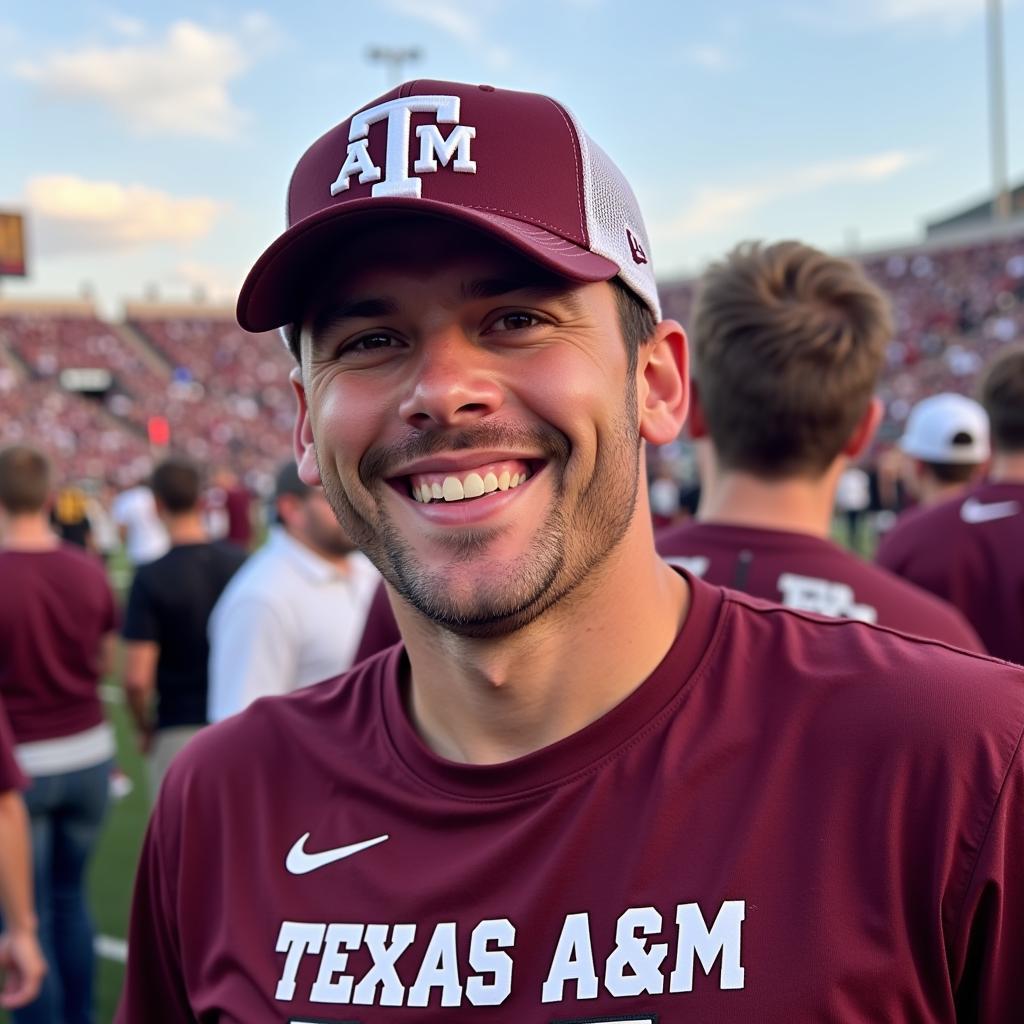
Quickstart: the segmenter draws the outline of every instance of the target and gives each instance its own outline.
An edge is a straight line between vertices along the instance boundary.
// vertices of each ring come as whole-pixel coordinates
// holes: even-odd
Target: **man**
[[[647,234],[626,180],[563,106],[546,97],[448,82],[416,81],[394,89],[330,131],[299,160],[290,188],[289,230],[258,260],[239,297],[239,321],[249,329],[288,324],[297,357],[295,450],[304,482],[323,485],[340,522],[386,577],[405,641],[337,679],[257,704],[201,735],[171,770],[144,848],[135,898],[121,1023],[330,1021],[366,1024],[583,1021],[1012,1020],[1024,1013],[1024,882],[1019,871],[1024,780],[1015,744],[1024,724],[1024,673],[1010,666],[852,621],[828,622],[713,587],[670,568],[656,554],[642,469],[645,443],[665,444],[678,433],[686,408],[686,344],[679,324],[661,320]]]
[[[94,981],[93,929],[86,893],[86,873],[105,818],[114,745],[113,731],[105,720],[98,684],[111,667],[117,614],[113,595],[100,561],[73,545],[61,543],[50,525],[51,471],[47,458],[36,449],[19,445],[0,451],[0,691],[16,744],[15,755],[30,784],[25,796],[31,827],[33,870],[40,943],[50,968],[35,1000],[13,1013],[15,1024],[92,1024]]]
[[[155,798],[170,761],[206,722],[208,641],[207,628],[210,612],[227,584],[245,560],[245,551],[224,541],[210,542],[200,507],[201,475],[196,465],[185,459],[173,457],[162,462],[153,472],[152,487],[158,512],[170,538],[171,549],[156,561],[139,567],[131,587],[124,622],[123,684],[141,749],[148,754],[151,792]]]
[[[339,525],[321,489],[303,484],[293,460],[278,470],[274,500],[277,525],[271,527],[269,540],[229,584],[213,611],[209,624],[210,658],[209,720],[214,723],[245,708],[259,697],[283,693],[339,674],[352,666],[356,647],[363,630],[370,601],[380,578],[372,563],[357,550]]]
[[[1024,532],[1024,348],[1013,347],[994,359],[982,376],[978,395],[990,422],[992,455],[987,478],[948,500],[906,514],[883,541],[876,555],[879,564],[954,604],[970,620],[992,655],[1024,664],[1024,562],[1021,555]]]
[[[906,429],[900,441],[900,448],[912,461],[915,496],[921,506],[933,505],[957,496],[983,472],[990,453],[988,417],[983,407],[976,401],[957,393],[941,393],[925,399],[914,406],[907,421]]]
[[[34,910],[29,826],[27,813],[20,792],[27,784],[14,758],[14,744],[3,706],[0,702],[0,1008],[15,1009],[36,999],[46,968],[37,937],[37,920]]]
[[[116,496],[112,505],[111,513],[129,561],[135,567],[152,562],[167,552],[170,543],[164,526],[156,509],[153,493],[147,479],[140,479]]]
[[[852,554],[829,539],[837,485],[845,469],[868,447],[881,415],[881,403],[872,396],[892,329],[885,299],[858,267],[792,240],[771,245],[743,243],[704,274],[691,321],[694,361],[689,428],[701,447],[703,492],[697,518],[658,534],[658,551],[714,584],[729,586],[793,608],[877,623],[975,651],[983,651],[977,636],[955,609]]]

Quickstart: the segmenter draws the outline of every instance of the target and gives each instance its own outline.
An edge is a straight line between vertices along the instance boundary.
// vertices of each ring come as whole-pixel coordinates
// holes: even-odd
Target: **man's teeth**
[[[412,487],[414,500],[423,503],[434,501],[452,502],[476,498],[497,491],[504,491],[518,486],[528,478],[529,472],[513,473],[504,469],[499,475],[489,471],[483,476],[473,471],[464,477],[446,476],[442,482],[424,483],[418,487]]]

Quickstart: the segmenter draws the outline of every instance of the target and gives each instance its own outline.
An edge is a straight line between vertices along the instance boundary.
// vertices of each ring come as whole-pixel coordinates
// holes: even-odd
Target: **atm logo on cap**
[[[397,98],[374,106],[355,115],[351,120],[346,158],[330,190],[332,197],[349,190],[351,178],[358,173],[358,183],[376,182],[371,189],[372,197],[422,197],[422,178],[407,174],[412,113],[434,113],[436,123],[417,126],[415,133],[420,143],[419,157],[412,167],[417,174],[437,172],[439,164],[460,173],[476,173],[477,165],[471,158],[470,145],[476,134],[476,127],[459,124],[460,97],[435,95]],[[368,151],[369,126],[383,120],[387,123],[385,168],[375,164]],[[455,125],[444,137],[438,125]]]

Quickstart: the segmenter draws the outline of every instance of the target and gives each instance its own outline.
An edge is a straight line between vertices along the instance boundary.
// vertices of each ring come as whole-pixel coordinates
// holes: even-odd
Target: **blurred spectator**
[[[158,514],[152,490],[144,480],[140,480],[116,496],[112,509],[112,517],[117,527],[129,561],[136,567],[155,561],[168,551],[170,542],[165,525]]]
[[[900,442],[900,448],[913,461],[912,481],[916,499],[922,505],[931,505],[955,496],[983,471],[990,454],[988,417],[983,407],[976,401],[955,393],[943,393],[923,400],[915,406],[908,417],[906,430]]]
[[[87,498],[81,488],[72,485],[61,487],[58,491],[51,510],[51,520],[58,534],[63,541],[74,544],[86,550],[94,550],[92,535],[92,527],[87,512]]]
[[[38,925],[34,906],[29,821],[20,791],[28,784],[14,759],[14,743],[2,702],[0,702],[0,923],[0,976],[5,980],[0,995],[0,1008],[13,1009],[33,1001],[38,994],[46,968],[38,940]]]
[[[266,545],[255,554],[224,592],[210,619],[210,721],[218,721],[239,711],[261,696],[286,692],[339,674],[352,665],[373,593],[380,578],[378,572],[341,529],[323,493],[302,483],[291,460],[278,471],[275,494],[276,520]]]
[[[978,638],[955,609],[848,552],[828,539],[839,476],[868,446],[883,410],[872,396],[890,335],[889,311],[883,295],[856,266],[794,241],[769,245],[747,242],[706,272],[692,320],[693,380],[689,426],[693,438],[705,440],[701,454],[704,488],[696,522],[684,522],[657,535],[660,553],[713,583],[730,586],[788,606],[834,616],[857,618],[980,650]]]
[[[154,800],[171,759],[206,722],[208,641],[207,624],[210,613],[226,585],[245,560],[245,551],[224,541],[210,542],[200,511],[200,471],[191,461],[171,457],[156,467],[151,480],[158,514],[165,523],[171,546],[165,555],[138,568],[130,590],[123,631],[125,643],[123,678],[128,703],[143,751],[148,754],[152,795]]]
[[[998,657],[1024,664],[1024,443],[1024,346],[1007,349],[994,359],[982,378],[979,396],[990,422],[992,457],[987,479],[948,500],[907,513],[884,540],[877,554],[878,563],[958,606],[977,629],[990,652]]]
[[[861,467],[851,466],[841,472],[836,488],[835,497],[835,506],[845,520],[847,532],[847,545],[856,552],[861,549],[861,529],[864,517],[871,504],[871,484],[869,474]]]
[[[98,691],[99,681],[110,668],[116,618],[114,599],[100,561],[75,547],[61,543],[49,523],[50,469],[42,454],[23,445],[0,451],[0,512],[3,518],[0,576],[0,692],[8,712],[19,764],[32,781],[25,797],[31,823],[33,862],[40,939],[50,970],[35,1001],[14,1013],[15,1024],[84,1024],[92,1022],[94,972],[93,931],[85,894],[85,872],[98,839],[107,804],[115,737],[104,717]]]

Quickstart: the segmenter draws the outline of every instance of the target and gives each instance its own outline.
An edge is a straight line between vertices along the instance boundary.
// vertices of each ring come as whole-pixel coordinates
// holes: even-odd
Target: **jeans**
[[[35,893],[40,942],[49,966],[39,997],[28,1006],[12,1012],[13,1024],[94,1024],[94,933],[85,893],[85,872],[99,836],[107,807],[112,761],[106,760],[99,765],[65,773],[34,777],[24,796],[31,823]]]

